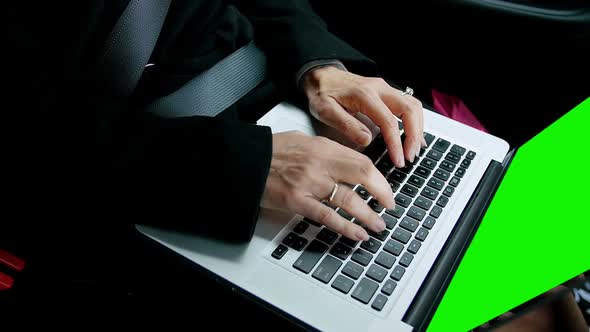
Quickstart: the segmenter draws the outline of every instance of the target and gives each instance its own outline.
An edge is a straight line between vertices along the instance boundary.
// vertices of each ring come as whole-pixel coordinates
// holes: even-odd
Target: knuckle
[[[319,213],[318,218],[318,222],[325,225],[329,223],[332,218],[333,218],[335,213],[334,210],[327,208],[326,209],[322,209]]]
[[[359,173],[362,177],[364,179],[368,179],[374,167],[373,163],[372,162],[367,156],[364,156],[360,159],[359,164]]]
[[[354,202],[355,196],[354,192],[350,190],[347,190],[344,195],[341,202],[343,207],[352,207]]]

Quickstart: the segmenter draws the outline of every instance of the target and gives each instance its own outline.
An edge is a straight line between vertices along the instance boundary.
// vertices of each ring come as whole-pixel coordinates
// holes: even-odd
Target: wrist
[[[302,78],[301,83],[301,88],[308,98],[312,95],[315,94],[321,85],[321,82],[325,80],[325,78],[330,76],[342,70],[342,69],[332,65],[328,65],[324,66],[320,66],[312,69],[306,72]]]

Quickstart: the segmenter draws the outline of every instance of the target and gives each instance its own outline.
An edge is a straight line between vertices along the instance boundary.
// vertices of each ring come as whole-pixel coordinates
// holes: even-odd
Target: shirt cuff
[[[348,71],[341,61],[333,59],[327,59],[323,60],[316,60],[308,62],[302,66],[296,74],[296,85],[299,90],[301,87],[302,80],[307,72],[313,69],[328,66],[334,66],[344,71]]]

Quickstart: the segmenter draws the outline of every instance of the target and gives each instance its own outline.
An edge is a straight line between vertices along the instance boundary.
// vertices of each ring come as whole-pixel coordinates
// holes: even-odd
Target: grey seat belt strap
[[[169,95],[156,100],[148,106],[147,110],[162,117],[169,118],[192,116],[198,115],[214,117],[243,97],[266,78],[266,55],[251,41],[250,43],[237,50],[204,72],[194,78],[179,89]]]
[[[153,51],[162,28],[170,6],[171,0],[130,0],[108,37],[101,58],[103,62],[100,68],[105,91],[108,95],[116,97],[129,97],[135,89]]]

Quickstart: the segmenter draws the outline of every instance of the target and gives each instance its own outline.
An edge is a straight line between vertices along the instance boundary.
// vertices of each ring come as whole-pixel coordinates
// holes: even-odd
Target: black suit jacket
[[[295,72],[307,62],[320,59],[340,59],[350,71],[372,74],[376,69],[371,61],[329,32],[324,24],[304,0],[250,0],[238,1],[202,0],[174,0],[151,61],[157,65],[144,74],[134,98],[118,99],[98,93],[96,61],[104,42],[127,2],[89,0],[76,3],[16,4],[10,11],[16,19],[11,30],[8,76],[11,88],[7,97],[11,128],[7,135],[5,154],[10,173],[6,188],[10,193],[9,205],[18,213],[10,228],[36,250],[52,255],[91,248],[101,257],[116,243],[124,241],[117,229],[141,223],[202,233],[232,241],[247,241],[252,235],[271,160],[272,138],[270,129],[242,121],[257,103],[243,103],[246,107],[235,106],[216,118],[197,117],[174,119],[162,119],[142,112],[142,106],[150,100],[169,93],[252,39],[268,54],[271,86],[276,87],[286,96],[295,92]],[[267,86],[257,89],[265,94],[275,89]]]

